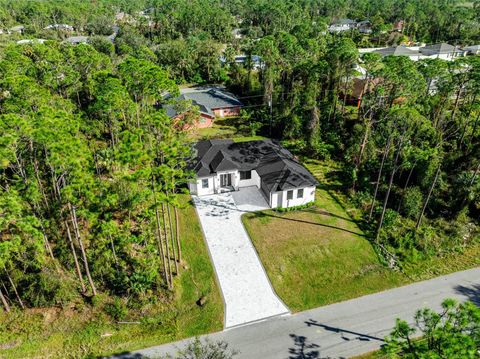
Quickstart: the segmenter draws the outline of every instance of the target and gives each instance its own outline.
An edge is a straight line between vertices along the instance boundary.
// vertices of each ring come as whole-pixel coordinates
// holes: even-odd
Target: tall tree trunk
[[[10,312],[10,307],[6,298],[3,293],[1,287],[0,289],[0,299],[2,303],[4,308],[7,313]]]
[[[178,256],[178,260],[180,264],[182,260],[181,242],[180,239],[180,227],[179,219],[178,210],[176,206],[174,206],[175,225],[176,237],[177,250]]]
[[[463,88],[463,84],[461,84],[457,92],[455,101],[454,106],[451,117],[451,121],[454,121],[455,117],[458,107],[461,93]]]
[[[430,198],[439,176],[441,168],[441,165],[439,165],[436,172],[434,179],[431,185],[426,199],[422,208],[422,210],[417,220],[415,228],[415,232],[418,229],[420,225],[426,209],[429,202]]]
[[[168,220],[169,224],[169,228],[171,241],[172,250],[174,259],[175,268],[175,272],[178,276],[179,270],[176,252],[175,243],[175,235],[173,229],[172,223],[170,206],[168,202],[166,207]]]
[[[67,235],[72,253],[77,274],[78,277],[81,285],[82,293],[86,293],[86,289],[85,285],[81,271],[79,264],[78,259],[73,241],[70,230],[67,220],[64,220],[64,224],[67,232]]]
[[[82,238],[81,238],[75,209],[69,201],[68,205],[71,215],[72,223],[74,228],[74,232],[79,245],[86,274],[88,280],[91,287],[93,296],[97,296],[97,291],[91,275],[85,249]]]
[[[36,152],[33,146],[33,141],[29,141],[30,152],[31,152],[33,159],[33,165],[34,169],[35,177],[39,186],[40,191],[46,208],[49,209],[50,206],[45,192],[43,184],[40,178],[39,171],[38,161],[36,156]]]
[[[360,145],[359,152],[355,161],[355,172],[357,173],[361,165],[362,160],[366,145],[368,141],[368,138],[371,126],[371,114],[369,120],[366,124],[365,127],[365,132],[363,137],[362,142]],[[356,177],[355,177],[352,184],[352,190],[355,191],[356,185]]]
[[[18,302],[19,302],[21,308],[25,310],[25,306],[17,290],[16,286],[10,276],[5,266],[4,265],[4,269],[7,277],[14,292]]]
[[[156,196],[155,185],[155,181],[152,173],[152,179],[151,177],[152,185],[152,189],[154,197],[155,212],[156,222],[157,242],[160,253],[163,270],[164,278],[168,288],[171,288],[170,281],[170,276],[168,275],[164,250],[163,241],[163,236],[161,232],[161,224],[157,201]]]
[[[378,243],[379,234],[380,236],[380,231],[382,228],[385,214],[393,182],[394,177],[396,173],[398,161],[402,147],[403,141],[403,137],[400,142],[399,147],[396,154],[392,170],[390,176],[388,188],[385,196],[382,210],[377,230],[376,236],[376,240]]]
[[[479,112],[474,123],[474,125],[472,129],[471,139],[472,141],[474,137],[477,129],[480,118],[480,109]]]
[[[165,243],[167,262],[167,269],[170,281],[170,284],[171,288],[169,289],[173,289],[173,278],[171,265],[171,261],[169,245],[168,234],[166,222],[165,207],[164,203],[162,201],[161,206],[162,215],[163,223],[163,230],[165,237]]]
[[[403,190],[402,196],[400,200],[397,208],[397,212],[399,212],[404,198],[405,192],[407,188],[414,170],[416,166],[417,161],[415,161],[415,162],[411,169],[410,170],[405,183]]]
[[[116,267],[116,268],[118,272],[118,259],[116,253],[114,242],[112,237],[109,233],[108,236],[111,244],[112,250],[112,254],[113,254]]]
[[[468,186],[468,190],[469,192],[472,188],[475,182],[477,176],[480,171],[480,163],[479,163],[470,181],[469,182]],[[468,199],[468,195],[463,198],[461,206],[463,208],[465,205]]]
[[[391,138],[390,136],[386,145],[382,158],[381,164],[377,178],[376,184],[369,214],[369,219],[373,218],[372,217],[375,205],[376,198],[377,196],[381,178],[385,161],[391,146]]]

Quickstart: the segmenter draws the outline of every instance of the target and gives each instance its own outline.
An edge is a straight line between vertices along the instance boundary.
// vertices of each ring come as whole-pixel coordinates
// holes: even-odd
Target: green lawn
[[[101,305],[61,309],[55,308],[29,310],[23,313],[17,312],[9,316],[0,313],[0,358],[57,358],[95,356],[123,352],[159,344],[223,329],[223,304],[195,210],[189,203],[189,196],[183,196],[182,200],[186,206],[181,212],[182,249],[185,262],[180,275],[176,278],[175,291],[170,299],[161,298],[162,302],[145,309],[146,314],[136,313],[124,320],[135,322],[139,320],[140,324],[116,324],[102,312]],[[197,306],[196,301],[202,296],[207,297],[204,307]],[[6,349],[10,345],[14,348]]]
[[[212,126],[212,127],[197,129],[193,129],[190,137],[192,141],[204,140],[211,139],[223,139],[228,138],[232,139],[237,142],[243,142],[247,141],[265,139],[261,136],[251,136],[245,129],[241,131],[242,125],[241,127],[240,119],[235,117],[231,117],[229,118],[216,118]]]
[[[426,279],[454,271],[473,267],[480,264],[480,245],[446,258],[438,258],[412,265],[407,275],[389,269],[382,265],[371,244],[357,224],[360,214],[356,209],[348,205],[348,201],[339,189],[342,181],[338,178],[339,169],[335,164],[309,160],[304,163],[319,180],[320,185],[316,192],[316,201],[312,208],[290,212],[282,213],[271,210],[245,214],[243,221],[264,265],[270,279],[277,293],[293,311],[300,311],[376,292],[410,283],[415,280]]]

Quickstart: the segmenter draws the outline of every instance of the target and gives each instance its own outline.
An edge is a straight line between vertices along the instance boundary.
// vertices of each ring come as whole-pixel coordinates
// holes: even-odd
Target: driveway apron
[[[259,190],[255,187],[247,187],[239,191],[207,196],[193,196],[194,201],[200,221],[219,282],[225,303],[225,329],[275,316],[289,313],[288,309],[275,293],[270,283],[253,245],[241,221],[241,215],[246,212],[268,209],[268,205]]]

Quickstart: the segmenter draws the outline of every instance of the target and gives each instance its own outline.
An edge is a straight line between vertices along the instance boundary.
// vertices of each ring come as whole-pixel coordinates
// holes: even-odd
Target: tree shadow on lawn
[[[459,294],[463,295],[463,296],[467,297],[468,300],[472,302],[478,306],[480,306],[480,286],[479,284],[475,284],[471,286],[470,287],[459,285],[455,287],[455,291]]]
[[[265,217],[281,219],[281,220],[290,221],[298,223],[302,223],[306,224],[319,226],[333,229],[338,230],[356,235],[363,237],[367,237],[364,233],[352,231],[347,229],[336,226],[309,221],[306,220],[296,219],[280,216],[269,213],[267,212],[262,211],[258,212],[249,212],[252,213],[253,218],[265,218]]]
[[[315,206],[314,207],[298,210],[298,212],[302,212],[316,214],[332,217],[339,219],[357,224],[357,221],[356,221],[350,217],[346,217],[335,214],[325,210],[319,208]]]

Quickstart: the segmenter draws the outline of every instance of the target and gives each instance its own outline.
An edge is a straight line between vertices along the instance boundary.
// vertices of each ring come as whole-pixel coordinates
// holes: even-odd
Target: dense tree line
[[[150,61],[127,56],[116,62],[88,45],[72,46],[52,42],[45,44],[8,46],[0,58],[0,131],[1,135],[0,200],[0,297],[6,310],[13,301],[22,306],[40,306],[65,304],[79,294],[88,297],[95,296],[98,292],[136,298],[142,301],[153,299],[152,294],[172,289],[174,276],[178,273],[181,259],[181,242],[179,231],[177,194],[186,180],[185,160],[189,157],[189,147],[185,143],[182,123],[175,122],[156,108],[165,91],[175,94],[178,90],[166,72]]]

